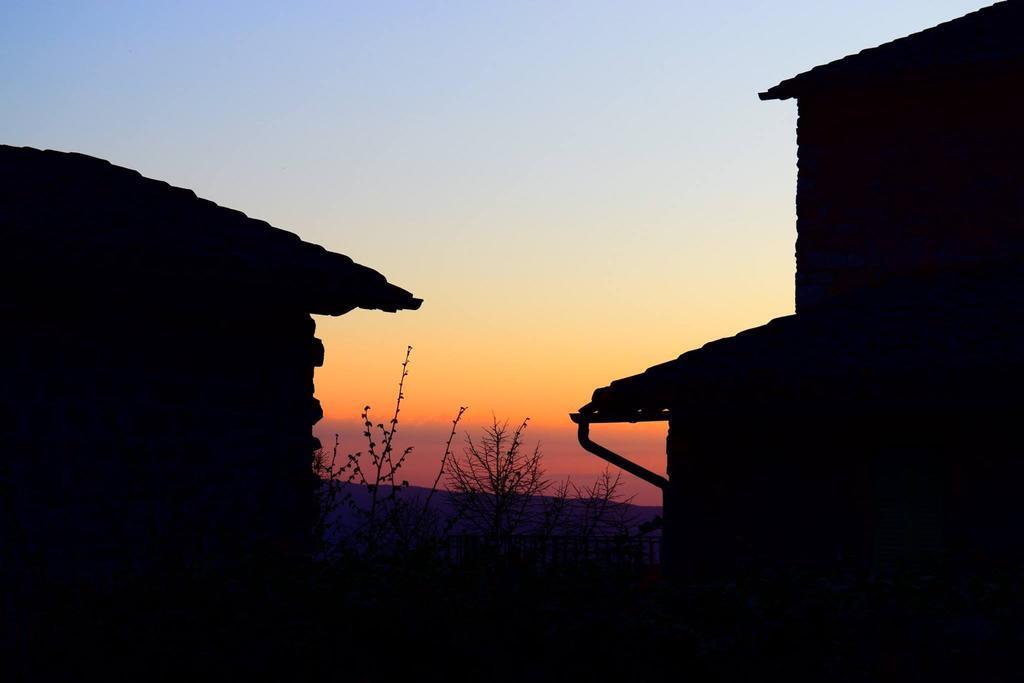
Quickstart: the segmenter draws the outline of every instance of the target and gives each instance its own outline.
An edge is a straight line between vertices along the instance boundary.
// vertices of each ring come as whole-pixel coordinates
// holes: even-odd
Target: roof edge
[[[774,86],[758,94],[759,100],[783,100],[797,98],[811,90],[821,89],[826,78],[844,77],[837,70],[851,64],[878,58],[879,54],[886,55],[893,50],[902,48],[908,44],[924,40],[933,41],[947,33],[952,26],[956,30],[971,22],[990,20],[1001,12],[1020,8],[1009,0],[1002,0],[992,4],[984,6],[963,15],[885,42],[810,68],[780,82]]]

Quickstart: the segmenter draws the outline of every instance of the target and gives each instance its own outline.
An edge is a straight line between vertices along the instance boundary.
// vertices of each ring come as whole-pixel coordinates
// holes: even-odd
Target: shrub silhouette
[[[451,456],[451,446],[467,407],[460,407],[453,421],[433,485],[422,499],[409,493],[409,482],[398,477],[413,452],[412,445],[399,450],[395,442],[412,348],[408,346],[403,362],[394,411],[388,423],[372,423],[369,406],[365,406],[361,414],[366,450],[339,456],[340,438],[336,433],[333,447],[329,455],[323,448],[314,453],[312,468],[321,481],[316,503],[318,512],[313,532],[318,545],[317,558],[326,560],[335,559],[344,554],[355,554],[373,558],[398,555],[436,544],[443,536],[439,520],[431,505],[446,463]],[[359,505],[353,495],[353,487],[363,488],[368,494],[369,504]],[[348,508],[356,522],[353,529],[345,529],[341,507]]]
[[[480,536],[496,549],[510,539],[544,543],[551,538],[571,539],[576,543],[598,537],[627,537],[634,525],[631,500],[623,495],[621,476],[607,469],[589,486],[578,486],[568,479],[555,483],[546,477],[539,443],[529,448],[523,443],[529,417],[514,428],[494,416],[478,438],[468,434],[461,455],[454,454],[453,444],[467,407],[461,406],[454,417],[431,486],[426,490],[412,487],[399,475],[414,453],[413,447],[400,448],[396,439],[413,347],[407,347],[401,370],[394,410],[388,423],[373,423],[368,405],[361,413],[365,450],[344,454],[338,434],[331,449],[314,452],[311,467],[320,480],[314,534],[317,560],[333,561],[349,555],[375,560],[403,560],[416,553],[443,559],[450,553],[453,529],[462,537]],[[442,514],[435,498],[444,483],[448,514]]]
[[[533,503],[551,487],[541,466],[541,452],[539,444],[531,450],[523,448],[523,434],[528,425],[529,417],[514,429],[510,429],[507,421],[501,422],[492,416],[492,424],[484,427],[482,436],[475,440],[469,435],[462,457],[453,457],[447,461],[445,470],[451,499],[458,516],[472,531],[495,538],[502,538],[529,530],[536,521]]]

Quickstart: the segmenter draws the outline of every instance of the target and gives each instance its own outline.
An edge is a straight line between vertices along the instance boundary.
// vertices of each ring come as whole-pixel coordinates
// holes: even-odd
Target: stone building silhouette
[[[313,394],[313,373],[325,353],[309,314],[340,315],[357,308],[391,311],[419,308],[420,300],[386,281],[379,273],[270,225],[197,197],[192,193],[86,155],[1,146],[0,220],[3,333],[0,337],[0,500],[0,561],[6,573],[33,580],[105,580],[127,573],[228,562],[256,554],[300,555],[309,551],[315,481],[311,473],[312,426],[323,414]]]
[[[1024,1],[1012,0],[807,71],[760,94],[762,100],[796,98],[799,108],[795,314],[720,340],[598,390],[574,417],[585,448],[664,488],[666,557],[679,571],[719,574],[761,567],[849,566],[884,571],[939,562],[968,567],[1020,557],[1024,548],[1024,460],[1017,430],[1024,362],[1024,129]],[[590,423],[667,420],[668,481],[591,441]]]

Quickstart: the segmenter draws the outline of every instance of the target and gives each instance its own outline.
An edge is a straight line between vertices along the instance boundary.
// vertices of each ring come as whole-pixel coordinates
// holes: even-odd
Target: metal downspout
[[[589,436],[590,423],[586,419],[584,415],[574,414],[570,418],[578,424],[578,441],[585,450],[599,457],[650,484],[664,490],[668,489],[669,481],[664,477],[655,473],[592,441]]]

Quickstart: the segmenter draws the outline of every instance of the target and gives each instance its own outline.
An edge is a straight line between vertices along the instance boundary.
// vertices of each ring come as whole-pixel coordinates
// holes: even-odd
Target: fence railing
[[[606,566],[616,565],[655,566],[660,564],[661,538],[657,536],[582,536],[560,535],[512,535],[501,537],[473,534],[457,534],[449,537],[445,545],[445,552],[449,560],[457,564],[495,557],[541,566],[595,564]]]

